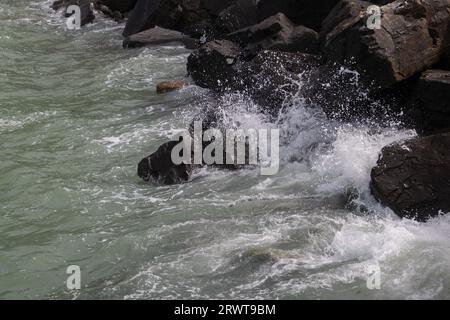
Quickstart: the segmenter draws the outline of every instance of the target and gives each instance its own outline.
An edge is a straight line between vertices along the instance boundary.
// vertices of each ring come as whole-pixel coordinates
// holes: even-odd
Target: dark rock
[[[448,30],[450,6],[449,0],[420,0],[403,1],[399,0],[382,7],[381,29],[371,30],[367,28],[368,13],[363,13],[357,17],[353,16],[340,23],[330,32],[325,36],[324,51],[328,57],[341,63],[355,62],[355,66],[367,83],[373,83],[380,87],[385,88],[410,77],[420,72],[438,62],[444,50],[443,43]],[[325,21],[334,19],[332,17],[328,17]]]
[[[272,0],[260,0],[258,6],[261,20],[281,12],[283,13],[296,24],[306,26],[319,32],[322,22],[339,0],[322,0],[318,1],[304,0],[280,0],[276,1]]]
[[[218,40],[216,41],[209,42],[192,53],[188,58],[188,62],[187,66],[188,72],[192,77],[197,85],[206,88],[217,89],[221,89],[235,85],[236,70],[232,67],[238,60],[242,53],[241,48],[236,44],[227,40]]]
[[[406,218],[413,218],[419,221],[424,221],[441,213],[450,213],[450,133],[420,137],[388,146],[383,149],[376,167],[371,172],[371,188],[374,195],[380,202],[391,208],[398,216]]]
[[[217,19],[215,20],[214,25],[215,28],[219,34],[227,34],[256,24],[261,21],[258,12],[258,0],[236,0],[234,3],[220,13]]]
[[[67,8],[72,5],[76,5],[80,7],[81,19],[81,26],[83,26],[87,24],[92,22],[95,18],[95,16],[91,7],[91,3],[90,0],[58,0],[60,1],[56,1],[52,4],[52,8],[55,10],[66,9],[64,12],[65,17],[69,17],[74,13],[69,13],[67,12]]]
[[[278,13],[277,15],[270,17],[258,24],[232,33],[226,36],[227,39],[238,43],[250,52],[256,52],[259,50],[276,50],[292,52],[317,53],[319,45],[318,42],[318,35],[314,30],[301,26],[296,26],[282,13]]]
[[[189,36],[177,31],[162,28],[158,27],[155,27],[127,37],[126,37],[123,43],[123,48],[133,48],[151,45],[157,45],[169,43],[180,43],[184,45],[189,49],[193,49],[198,47],[198,41],[194,39]]]
[[[123,33],[124,36],[129,36],[140,32],[147,29],[155,26],[155,24],[152,20],[153,15],[156,13],[159,7],[161,0],[154,0],[150,1],[146,0],[138,0],[134,8],[130,15],[124,30]]]
[[[416,126],[421,132],[428,133],[450,129],[450,71],[436,70],[430,70],[423,72],[413,93],[411,104],[411,108],[414,113],[414,117],[416,121]]]
[[[152,27],[159,26],[164,28],[176,30],[181,32],[199,37],[203,34],[205,28],[211,27],[212,22],[212,18],[201,0],[138,0],[135,7],[130,16],[123,33],[124,36],[135,34]]]
[[[237,0],[202,0],[203,7],[213,16],[219,16],[220,12],[221,12],[233,4]]]
[[[170,141],[159,147],[157,151],[148,157],[144,158],[138,165],[138,176],[142,178],[145,181],[149,181],[153,179],[158,182],[165,184],[174,184],[188,181],[192,172],[193,166],[188,164],[183,164],[177,165],[173,164],[171,157],[171,153],[173,149],[179,142],[177,141]]]
[[[117,11],[123,14],[128,12],[132,10],[136,4],[137,0],[98,0],[97,2],[96,0],[96,5],[103,5],[107,7],[111,10],[111,12]]]
[[[367,1],[353,0],[341,0],[337,4],[323,21],[321,27],[320,38],[323,43],[326,43],[326,37],[330,38],[334,37],[337,33],[341,32],[348,27],[360,19],[360,17],[367,9],[372,3]]]
[[[188,57],[188,71],[197,85],[215,90],[216,92],[237,91],[245,93],[261,106],[266,113],[276,114],[288,97],[297,93],[301,73],[306,73],[310,70],[318,67],[322,62],[320,56],[298,53],[293,53],[270,51],[262,51],[255,56],[245,57],[239,46],[227,40],[211,41],[194,52]]]

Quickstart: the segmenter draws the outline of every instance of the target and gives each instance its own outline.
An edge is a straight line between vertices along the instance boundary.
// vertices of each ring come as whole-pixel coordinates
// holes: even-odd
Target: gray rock
[[[123,48],[134,48],[153,45],[158,45],[170,43],[178,43],[182,44],[188,48],[193,49],[197,48],[197,40],[192,38],[189,36],[177,31],[162,28],[158,27],[155,27],[127,37],[126,37],[123,43]]]

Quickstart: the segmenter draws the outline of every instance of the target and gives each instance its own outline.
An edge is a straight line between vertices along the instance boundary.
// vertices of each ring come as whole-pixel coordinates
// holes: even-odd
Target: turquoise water
[[[176,45],[123,51],[120,25],[99,16],[95,23],[77,31],[66,30],[64,18],[49,9],[50,1],[3,0],[0,5],[0,244],[0,298],[105,299],[239,298],[308,299],[450,298],[450,217],[441,217],[424,224],[398,220],[390,211],[380,207],[368,193],[369,173],[382,147],[390,142],[413,136],[414,132],[398,129],[394,126],[375,131],[370,127],[344,125],[328,122],[320,112],[305,108],[300,101],[285,116],[287,120],[281,125],[283,146],[280,173],[271,177],[260,176],[257,169],[229,171],[206,168],[196,171],[190,183],[174,186],[162,186],[142,182],[136,175],[136,164],[181,129],[186,128],[207,99],[207,93],[195,87],[164,95],[155,95],[155,85],[162,80],[186,80],[186,61],[189,51]],[[269,120],[252,112],[255,107],[241,96],[227,96],[229,117],[247,128],[275,127]],[[71,291],[66,288],[66,268],[77,264],[81,270],[81,290]],[[348,210],[343,196],[350,188],[359,192],[358,203],[370,211]],[[380,267],[381,290],[368,290],[366,282],[371,266]]]

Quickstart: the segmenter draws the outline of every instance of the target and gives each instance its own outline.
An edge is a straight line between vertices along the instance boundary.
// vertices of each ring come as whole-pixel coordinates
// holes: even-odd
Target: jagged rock
[[[412,104],[411,109],[413,110],[417,128],[426,133],[435,132],[445,130],[450,130],[450,71],[438,70],[429,70],[424,72],[423,72],[413,92]]]
[[[56,11],[60,10],[61,9],[67,9],[70,5],[76,5],[80,7],[81,19],[81,26],[83,26],[87,24],[92,22],[95,18],[95,16],[91,7],[91,2],[88,0],[57,0],[59,1],[55,1],[52,5],[52,8]],[[64,13],[65,17],[69,17],[74,13],[68,13],[67,10]]]
[[[288,17],[296,24],[306,26],[319,32],[322,22],[339,0],[322,0],[318,1],[304,0],[280,0],[276,1],[272,0],[260,0],[258,6],[261,19],[264,19],[280,12],[284,13]]]
[[[320,38],[323,43],[326,43],[326,37],[331,38],[337,34],[337,33],[341,32],[349,26],[359,20],[361,15],[365,12],[370,5],[373,5],[369,1],[353,0],[341,0],[331,11],[328,15],[323,21],[321,25]]]
[[[450,133],[424,137],[419,137],[385,147],[382,151],[376,167],[371,172],[371,189],[375,197],[385,205],[389,207],[398,215],[405,218],[413,218],[419,221],[424,221],[441,213],[450,213]]]
[[[242,53],[241,48],[236,44],[227,40],[218,40],[216,41],[209,42],[192,53],[188,58],[188,62],[187,66],[188,72],[192,77],[197,85],[206,88],[210,88],[215,90],[222,89],[235,85],[236,70],[232,67],[238,60]]]
[[[156,152],[142,160],[138,166],[138,176],[145,181],[149,181],[153,179],[158,182],[169,185],[188,181],[192,173],[193,165],[185,164],[176,165],[172,163],[171,153],[173,149],[179,142],[177,141],[171,141],[160,146]]]
[[[157,45],[169,43],[180,43],[190,49],[197,48],[197,40],[189,36],[177,31],[162,28],[158,27],[155,27],[130,36],[129,36],[124,39],[123,46],[125,48],[134,48],[151,45]]]
[[[286,98],[298,92],[299,75],[317,67],[322,63],[321,57],[307,54],[270,51],[261,51],[254,57],[245,57],[240,47],[236,44],[227,40],[211,41],[194,52],[188,57],[188,71],[197,85],[215,90],[216,92],[235,91],[244,92],[254,99],[267,113],[276,114]]]
[[[158,83],[157,86],[156,90],[158,94],[166,93],[172,91],[178,90],[184,88],[188,86],[188,84],[184,82],[180,81],[166,81],[164,82]]]
[[[279,13],[274,16],[268,18],[256,25],[243,29],[237,31],[226,36],[227,39],[238,43],[250,52],[256,52],[261,49],[266,50],[277,50],[291,52],[318,53],[318,35],[314,30],[301,26],[295,26],[283,13]]]
[[[352,60],[355,66],[367,83],[373,83],[381,88],[385,88],[410,77],[420,72],[438,62],[444,50],[444,40],[447,35],[449,23],[450,1],[446,0],[419,0],[403,1],[399,0],[382,7],[381,29],[371,30],[367,28],[368,13],[364,12],[357,17],[353,16],[337,25],[334,29],[325,36],[324,51],[328,57],[341,63],[347,63]],[[325,20],[334,19],[330,17]]]

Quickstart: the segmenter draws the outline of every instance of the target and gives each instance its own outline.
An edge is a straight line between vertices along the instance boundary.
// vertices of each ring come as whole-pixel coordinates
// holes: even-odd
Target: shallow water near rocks
[[[208,168],[197,171],[189,184],[162,186],[142,182],[136,175],[136,164],[181,129],[186,128],[205,100],[205,92],[195,87],[164,95],[155,95],[156,82],[185,78],[188,51],[182,47],[168,46],[130,50],[121,49],[121,26],[99,16],[94,24],[77,31],[66,30],[64,20],[49,9],[50,1],[3,0],[0,5],[0,264],[0,298],[105,299],[239,298],[248,299],[386,299],[450,298],[450,216],[443,216],[424,224],[396,218],[390,211],[378,205],[369,192],[370,172],[383,145],[413,136],[415,132],[399,129],[394,125],[380,129],[377,125],[344,125],[326,120],[322,113],[303,106],[301,100],[283,115],[280,172],[274,176],[261,176],[257,169],[226,171]],[[231,117],[247,128],[274,127],[278,125],[251,112],[254,106],[242,97],[229,95]],[[81,266],[82,289],[73,293],[66,288],[66,268],[71,265]],[[380,269],[380,290],[369,290],[366,282],[374,265]],[[344,199],[350,189],[359,195],[354,202],[365,210],[347,209]]]

